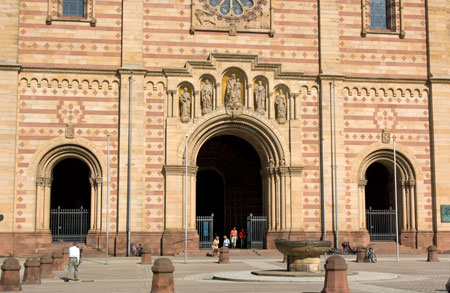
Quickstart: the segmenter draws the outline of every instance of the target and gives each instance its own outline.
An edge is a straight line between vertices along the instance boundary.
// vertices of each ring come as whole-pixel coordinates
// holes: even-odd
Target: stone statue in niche
[[[187,122],[190,120],[191,110],[191,96],[189,92],[187,87],[184,87],[183,92],[180,97],[180,111],[181,121],[183,122]]]
[[[276,113],[277,121],[281,124],[285,123],[286,121],[286,98],[281,89],[280,92],[277,97],[275,102],[276,106]]]
[[[202,110],[202,114],[206,114],[212,111],[213,90],[211,83],[208,79],[207,79],[206,79],[202,88],[201,89],[201,96]]]
[[[266,98],[266,90],[265,86],[262,85],[262,81],[260,80],[259,79],[258,84],[255,88],[254,94],[255,98],[255,110],[260,114],[264,114],[266,110],[265,104]]]
[[[242,90],[240,80],[241,79],[237,78],[235,74],[232,74],[230,78],[227,83],[225,94],[226,110],[229,115],[234,116],[242,115],[243,107],[241,100]]]

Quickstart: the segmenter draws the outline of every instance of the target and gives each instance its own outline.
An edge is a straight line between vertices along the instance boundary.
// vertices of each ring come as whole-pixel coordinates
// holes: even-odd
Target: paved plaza
[[[206,257],[188,257],[186,264],[183,256],[170,257],[175,267],[174,278],[176,292],[320,292],[323,287],[323,277],[311,278],[276,277],[265,277],[252,275],[251,271],[272,270],[282,270],[286,266],[279,257],[257,256],[230,256],[230,264],[217,264],[218,258]],[[426,263],[426,254],[419,255],[402,255],[398,264],[395,255],[379,255],[377,264],[365,263],[355,263],[355,255],[344,256],[348,265],[349,279],[349,286],[352,292],[400,292],[446,292],[445,285],[450,276],[450,255],[439,255],[440,262],[434,263]],[[41,285],[22,285],[23,292],[150,292],[152,283],[151,265],[140,265],[140,258],[134,257],[110,257],[108,266],[103,258],[85,258],[79,268],[79,282],[71,281],[66,283],[60,278],[64,276],[67,270],[63,272],[54,271],[54,279],[43,279]],[[21,272],[23,275],[23,263],[25,259],[20,258],[20,262],[22,266]],[[153,256],[153,261],[158,258]]]

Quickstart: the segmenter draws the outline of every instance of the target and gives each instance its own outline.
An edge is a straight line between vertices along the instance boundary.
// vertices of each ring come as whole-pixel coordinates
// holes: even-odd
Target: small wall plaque
[[[389,133],[388,129],[383,129],[382,132],[382,143],[386,144],[390,143],[390,131]]]
[[[450,223],[450,205],[441,205],[441,222],[446,223]]]
[[[65,133],[65,137],[69,139],[73,139],[74,137],[74,125],[72,124],[67,124],[66,127]]]

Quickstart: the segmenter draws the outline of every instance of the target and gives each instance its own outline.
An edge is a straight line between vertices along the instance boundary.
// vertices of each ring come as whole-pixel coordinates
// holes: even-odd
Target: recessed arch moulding
[[[212,56],[210,64],[188,64],[185,74],[168,75],[168,94],[166,107],[166,145],[164,173],[165,179],[165,228],[162,241],[163,254],[168,254],[185,249],[172,244],[184,239],[185,147],[185,137],[188,136],[188,182],[187,186],[188,221],[189,245],[198,250],[198,238],[195,225],[196,213],[196,174],[198,169],[197,158],[201,147],[212,138],[223,135],[234,135],[246,141],[256,150],[260,160],[261,166],[263,213],[268,218],[267,248],[274,248],[273,240],[278,238],[293,239],[305,238],[310,231],[305,231],[303,216],[302,183],[302,171],[304,167],[302,150],[301,129],[302,118],[300,114],[299,96],[302,92],[306,96],[316,89],[313,81],[297,79],[280,79],[280,72],[271,67],[254,70],[259,67],[256,58],[226,58],[222,56]],[[204,96],[212,99],[206,103],[210,109],[204,110]],[[280,103],[281,112],[276,103],[277,95],[283,95]],[[316,231],[312,231],[313,237],[320,237],[320,225]],[[190,105],[183,105],[187,100]],[[256,94],[258,85],[260,91]],[[208,92],[204,90],[206,84]]]

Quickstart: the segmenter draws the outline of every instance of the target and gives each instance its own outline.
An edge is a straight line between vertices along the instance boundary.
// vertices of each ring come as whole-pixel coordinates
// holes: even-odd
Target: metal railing
[[[89,222],[89,210],[82,207],[79,209],[61,209],[59,205],[57,209],[51,209],[50,214],[50,225],[52,236],[52,241],[55,242],[67,241],[74,242],[86,242],[86,236],[88,232],[90,223]]]
[[[389,210],[374,210],[370,207],[366,212],[366,223],[368,231],[370,235],[370,241],[396,241],[395,224],[395,210],[392,210],[390,207]]]
[[[260,249],[264,248],[264,241],[265,235],[267,231],[267,216],[253,216],[252,213],[247,217],[247,248],[253,248]]]
[[[213,224],[214,214],[211,214],[211,216],[197,216],[196,219],[196,228],[198,232],[199,236],[199,248],[202,249],[210,249],[212,245],[213,241],[213,234],[214,232],[213,227],[214,229]]]

